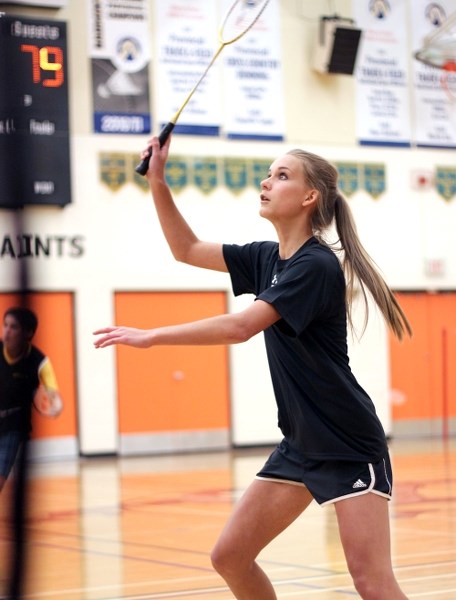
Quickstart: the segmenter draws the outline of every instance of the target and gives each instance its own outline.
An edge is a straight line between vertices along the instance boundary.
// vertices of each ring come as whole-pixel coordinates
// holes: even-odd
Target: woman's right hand
[[[165,167],[168,156],[171,139],[170,135],[161,148],[158,136],[155,136],[148,140],[147,148],[144,149],[141,154],[141,159],[146,159],[149,155],[150,151],[152,151],[149,162],[149,167],[146,176],[149,181],[165,180]]]

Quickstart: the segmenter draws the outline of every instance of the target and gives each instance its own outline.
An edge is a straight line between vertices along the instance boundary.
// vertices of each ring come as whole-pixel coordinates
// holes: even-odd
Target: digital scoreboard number
[[[68,74],[66,22],[5,15],[0,20],[0,208],[19,208],[25,205],[65,205],[71,202],[69,113],[68,106]]]

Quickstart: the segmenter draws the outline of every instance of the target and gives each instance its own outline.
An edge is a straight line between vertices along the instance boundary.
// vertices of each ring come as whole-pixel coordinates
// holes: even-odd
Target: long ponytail
[[[298,149],[287,152],[302,160],[304,175],[309,185],[319,192],[319,200],[312,216],[312,227],[315,235],[321,242],[330,245],[339,256],[346,279],[347,295],[347,313],[349,322],[353,329],[352,307],[358,283],[364,301],[366,310],[364,327],[366,327],[369,313],[367,291],[370,293],[390,328],[399,339],[403,338],[405,333],[411,336],[412,330],[408,320],[392,291],[379,273],[378,268],[361,243],[351,209],[346,200],[340,193],[337,186],[338,173],[333,165],[318,155]],[[339,241],[337,245],[325,242],[325,233],[335,221]]]
[[[361,243],[357,231],[351,210],[346,199],[338,192],[335,199],[334,209],[336,228],[343,251],[342,265],[345,273],[347,284],[347,307],[350,324],[352,322],[351,309],[355,291],[355,282],[357,281],[364,300],[366,311],[365,326],[367,325],[368,315],[368,307],[366,287],[369,291],[391,329],[398,338],[402,339],[405,333],[411,336],[412,330],[409,322],[392,291],[380,274],[374,262]]]

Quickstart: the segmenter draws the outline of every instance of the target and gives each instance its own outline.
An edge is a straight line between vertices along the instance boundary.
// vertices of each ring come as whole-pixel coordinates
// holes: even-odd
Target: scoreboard
[[[68,96],[67,37],[65,22],[17,16],[1,16],[0,24],[0,208],[19,208],[25,205],[56,205],[63,206],[71,202],[70,151]]]

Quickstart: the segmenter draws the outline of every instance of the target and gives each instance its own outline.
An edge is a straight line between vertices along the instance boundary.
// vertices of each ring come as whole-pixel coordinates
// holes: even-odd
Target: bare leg
[[[335,507],[339,525],[339,531],[349,570],[357,590],[363,600],[406,600],[406,596],[400,589],[393,572],[391,561],[390,536],[388,509],[388,500],[376,494],[370,493],[336,502]]]
[[[303,486],[259,480],[254,480],[236,506],[222,533],[211,555],[213,565],[217,572],[224,578],[237,600],[276,600],[277,597],[270,581],[255,560],[260,551],[295,520],[307,507],[313,499],[309,491]]]

